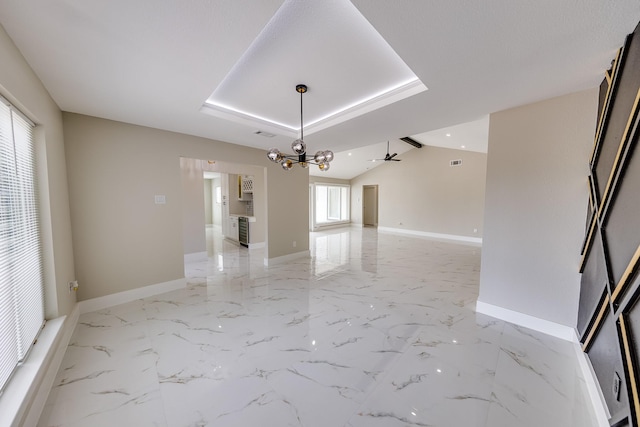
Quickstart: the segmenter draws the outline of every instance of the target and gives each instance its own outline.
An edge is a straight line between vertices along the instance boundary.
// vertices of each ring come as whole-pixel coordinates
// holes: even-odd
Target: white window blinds
[[[3,389],[15,368],[24,359],[44,322],[43,279],[39,223],[33,131],[34,126],[1,97],[0,99],[0,357],[0,390]]]

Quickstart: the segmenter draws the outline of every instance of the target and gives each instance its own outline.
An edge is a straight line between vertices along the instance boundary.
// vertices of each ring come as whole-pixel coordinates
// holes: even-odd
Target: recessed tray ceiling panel
[[[310,1],[287,0],[281,7],[205,103],[202,111],[236,121],[255,122],[254,126],[284,134],[296,134],[300,127],[299,95],[295,90],[295,84],[307,84],[308,92],[304,95],[304,127],[307,134],[336,124],[426,90],[427,89],[380,35],[348,0]]]

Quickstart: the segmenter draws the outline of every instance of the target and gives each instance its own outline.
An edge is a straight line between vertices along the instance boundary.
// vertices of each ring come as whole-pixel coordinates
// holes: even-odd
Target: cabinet
[[[238,200],[245,201],[249,201],[253,200],[253,176],[243,175],[238,175],[238,187],[237,185]]]
[[[229,219],[229,233],[228,238],[234,241],[239,241],[239,224],[238,217],[234,216],[230,216]]]

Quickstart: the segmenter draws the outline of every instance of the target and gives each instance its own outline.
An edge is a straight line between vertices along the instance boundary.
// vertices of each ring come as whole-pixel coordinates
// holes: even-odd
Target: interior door
[[[377,201],[378,185],[367,185],[363,187],[363,225],[377,227],[378,223],[378,199]]]

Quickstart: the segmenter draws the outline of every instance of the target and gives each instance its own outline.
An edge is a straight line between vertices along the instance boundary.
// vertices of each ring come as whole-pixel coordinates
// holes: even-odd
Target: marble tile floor
[[[595,426],[593,411],[575,358],[573,344],[476,313],[481,248],[351,227],[311,235],[311,258],[264,268],[262,250],[251,251],[220,240],[210,228],[207,260],[187,266],[187,288],[81,315],[38,426],[91,427],[107,426],[322,427],[478,426],[503,427]]]

